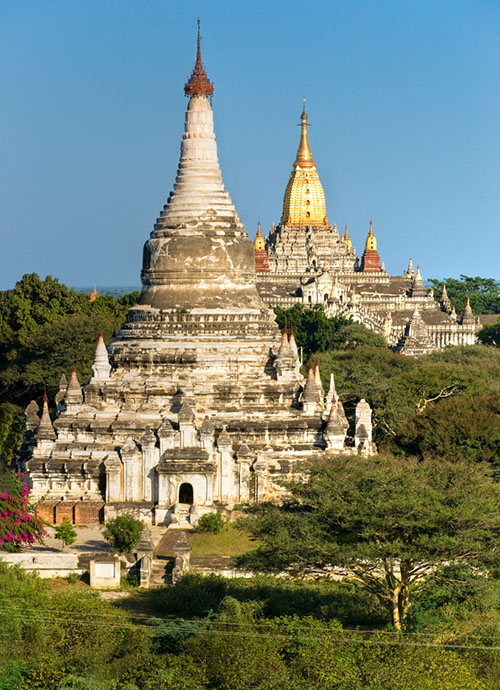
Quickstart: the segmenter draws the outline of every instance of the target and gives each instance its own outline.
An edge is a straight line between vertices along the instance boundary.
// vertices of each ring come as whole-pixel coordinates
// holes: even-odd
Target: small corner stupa
[[[222,181],[213,126],[212,96],[215,90],[202,64],[199,27],[195,67],[184,89],[188,100],[176,182],[144,246],[140,302],[129,310],[125,324],[107,348],[100,332],[90,381],[80,388],[75,367],[65,389],[65,378],[57,395],[57,416],[52,424],[46,399],[40,422],[36,403],[27,408],[28,428],[22,465],[29,475],[34,497],[45,497],[45,517],[64,515],[90,523],[103,512],[105,519],[127,511],[155,524],[189,525],[192,516],[221,509],[229,511],[238,503],[272,498],[280,492],[277,481],[292,477],[304,462],[322,458],[326,446],[323,393],[318,368],[306,386],[303,379],[294,334],[280,333],[273,314],[256,291],[255,252]]]

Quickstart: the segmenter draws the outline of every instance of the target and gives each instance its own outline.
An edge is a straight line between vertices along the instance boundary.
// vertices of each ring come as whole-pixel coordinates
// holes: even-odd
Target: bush
[[[142,520],[136,519],[131,515],[127,513],[107,522],[103,535],[106,540],[111,546],[114,551],[120,553],[129,553],[133,550],[139,539],[142,531],[145,526]]]
[[[222,531],[226,527],[227,521],[226,517],[222,513],[218,512],[216,513],[207,513],[201,516],[198,522],[197,531],[207,533],[207,532],[218,533]]]
[[[43,539],[46,535],[43,521],[38,517],[35,504],[30,501],[28,484],[22,480],[23,474],[15,474],[8,472],[0,478],[0,550],[15,552],[20,550],[22,545],[31,545],[36,542],[43,543]]]
[[[54,535],[56,539],[61,540],[63,549],[66,545],[70,545],[74,543],[76,539],[77,535],[76,530],[68,518],[64,517],[61,523],[56,528]]]

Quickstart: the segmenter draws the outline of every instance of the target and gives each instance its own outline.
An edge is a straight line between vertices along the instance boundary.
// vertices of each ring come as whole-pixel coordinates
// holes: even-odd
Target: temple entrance
[[[186,504],[193,504],[193,486],[189,483],[184,483],[180,485],[179,492],[179,502]]]

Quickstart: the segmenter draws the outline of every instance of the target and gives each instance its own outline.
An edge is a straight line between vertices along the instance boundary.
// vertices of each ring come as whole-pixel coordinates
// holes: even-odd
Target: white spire
[[[104,342],[102,330],[100,331],[96,348],[94,362],[92,366],[93,374],[92,381],[108,379],[110,374],[111,368],[109,361],[107,349]]]
[[[329,389],[327,394],[326,403],[326,408],[329,409],[331,408],[332,404],[337,398],[335,387],[334,376],[333,371],[330,375]]]
[[[237,214],[230,197],[224,186],[217,155],[217,149],[213,125],[213,113],[208,97],[202,93],[191,96],[186,113],[184,132],[181,145],[181,152],[176,181],[167,203],[157,221],[155,229],[160,231],[162,227],[170,227],[183,224],[190,220],[199,220],[201,216],[211,209],[215,212],[217,219],[229,217],[233,222]]]

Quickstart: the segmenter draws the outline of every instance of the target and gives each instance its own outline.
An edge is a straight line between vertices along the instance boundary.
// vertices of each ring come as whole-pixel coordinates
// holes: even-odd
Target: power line
[[[302,640],[335,642],[341,644],[357,644],[373,646],[450,649],[496,651],[500,650],[500,646],[416,641],[405,639],[376,640],[364,639],[358,636],[355,631],[348,631],[354,637],[343,637],[321,634],[315,635],[299,634],[293,631],[270,634],[271,633],[254,633],[244,630],[221,630],[206,628],[201,625],[198,630],[194,630],[192,624],[197,621],[176,620],[186,623],[177,626],[175,632],[213,636],[226,636],[262,639],[294,639],[298,637]],[[158,630],[158,624],[150,624],[116,623],[97,621],[86,621],[79,619],[71,619],[71,615],[65,614],[57,616],[30,614],[26,615],[18,611],[9,611],[13,618],[23,619],[32,622],[57,623],[69,623],[84,627],[125,629],[129,630],[140,629],[151,631]],[[216,621],[212,625],[222,624],[230,626],[255,627],[250,624],[227,623]],[[374,631],[375,636],[379,631]]]

